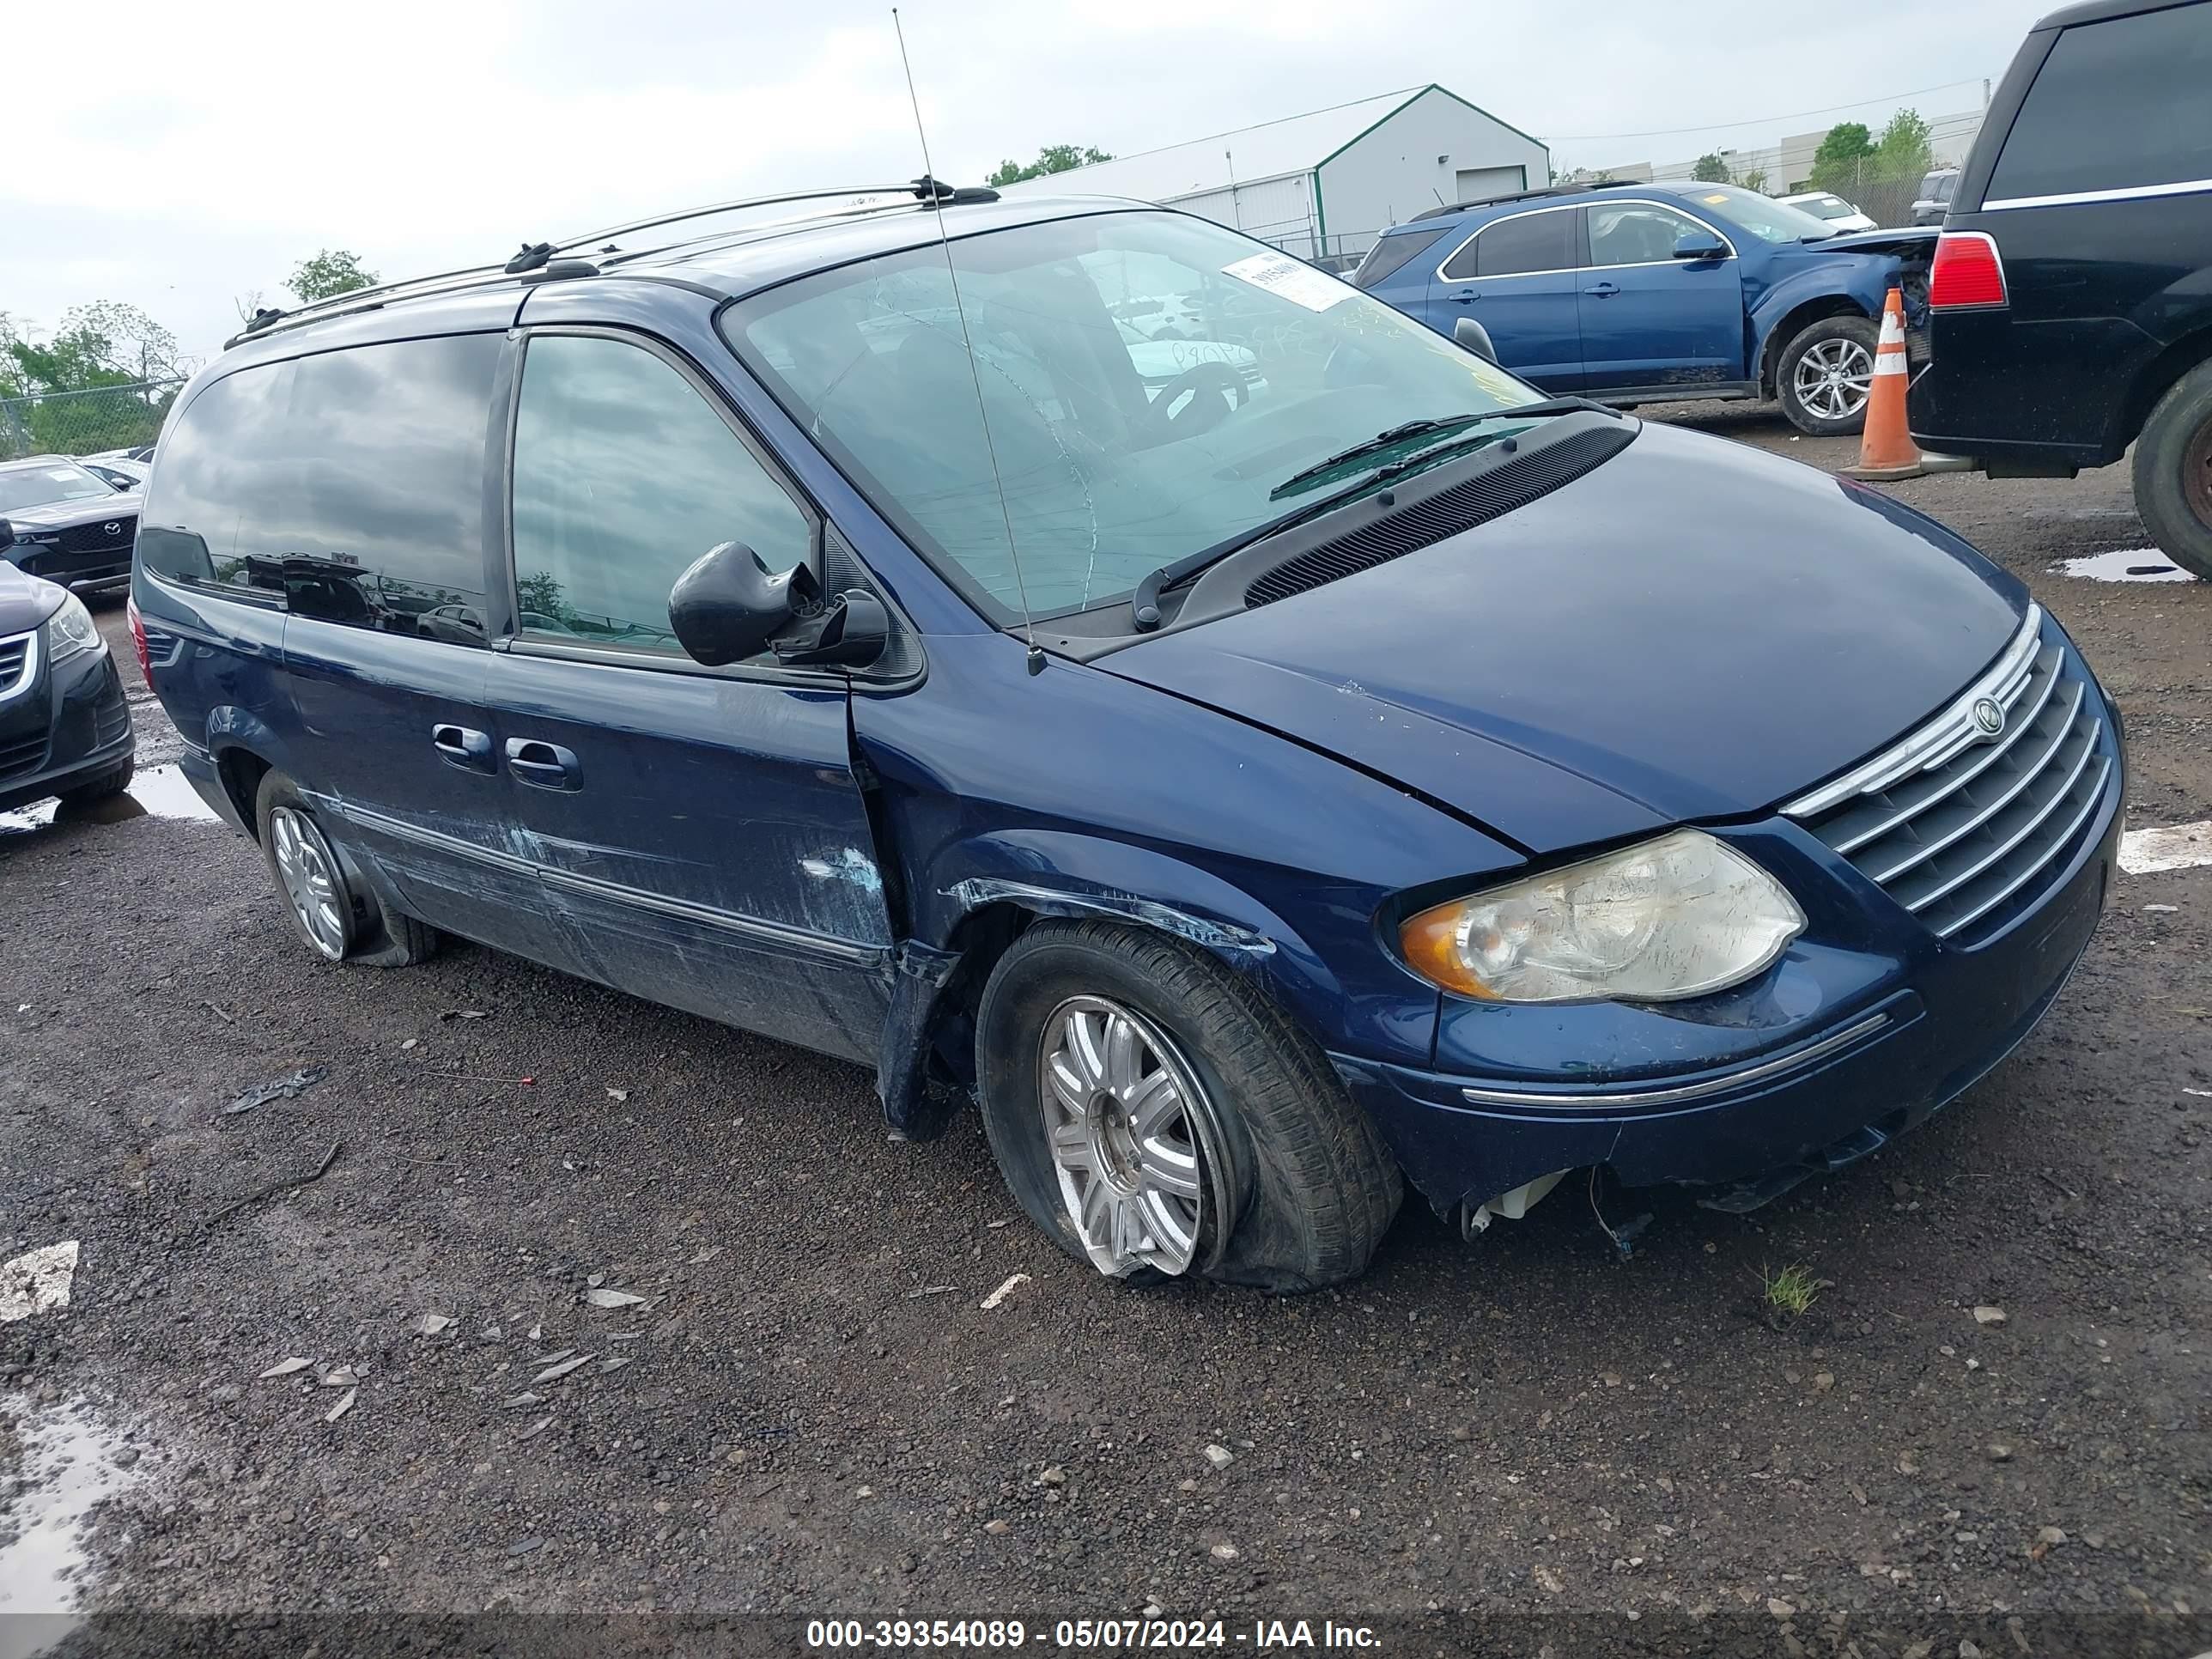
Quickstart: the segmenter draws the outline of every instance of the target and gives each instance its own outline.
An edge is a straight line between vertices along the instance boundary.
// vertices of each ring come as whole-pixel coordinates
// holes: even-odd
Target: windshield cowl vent
[[[1255,578],[1244,590],[1245,604],[1251,608],[1270,604],[1370,569],[1488,522],[1545,495],[1591,471],[1626,447],[1634,436],[1635,422],[1614,420],[1540,444],[1525,446],[1519,453],[1478,476],[1286,560]]]

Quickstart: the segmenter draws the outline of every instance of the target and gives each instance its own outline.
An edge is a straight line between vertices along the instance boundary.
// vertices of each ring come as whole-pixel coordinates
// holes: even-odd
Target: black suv
[[[77,592],[119,590],[128,586],[140,501],[134,488],[128,494],[68,457],[48,455],[0,463],[0,560]]]
[[[2212,579],[2212,4],[2206,0],[2093,0],[2047,16],[2028,34],[2000,87],[1963,169],[1933,262],[1929,296],[1931,362],[1910,392],[1910,428],[1923,448],[1972,457],[1994,476],[2063,476],[2117,461],[2132,443],[2137,507],[2158,545],[2179,565]]]

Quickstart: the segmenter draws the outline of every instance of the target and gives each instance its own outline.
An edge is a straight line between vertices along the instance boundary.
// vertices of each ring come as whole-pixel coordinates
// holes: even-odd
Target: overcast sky
[[[354,248],[386,276],[474,263],[655,209],[782,188],[907,179],[921,169],[887,5],[821,0],[765,6],[754,0],[386,1],[325,7],[107,0],[94,9],[39,0],[10,9],[3,37],[15,84],[0,178],[0,306],[24,331],[43,332],[76,302],[116,299],[140,305],[202,355],[237,328],[234,298],[258,289],[276,305],[292,265],[324,246]],[[1799,4],[1798,0],[914,0],[901,8],[939,174],[963,182],[1055,141],[1132,152],[1433,80],[1553,145],[1554,167],[1674,160],[1723,143],[1746,148],[1846,118],[1879,125],[1909,91],[1954,83],[1906,100],[1929,117],[1972,108],[2048,0]],[[1833,115],[1806,111],[1875,100]]]

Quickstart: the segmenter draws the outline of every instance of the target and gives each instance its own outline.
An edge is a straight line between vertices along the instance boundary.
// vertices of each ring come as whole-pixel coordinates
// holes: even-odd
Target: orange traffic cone
[[[1909,380],[1901,289],[1893,285],[1888,291],[1875,353],[1858,465],[1844,470],[1847,476],[1863,480],[1894,480],[1918,476],[1923,470],[1923,458],[1910,435],[1905,398]]]

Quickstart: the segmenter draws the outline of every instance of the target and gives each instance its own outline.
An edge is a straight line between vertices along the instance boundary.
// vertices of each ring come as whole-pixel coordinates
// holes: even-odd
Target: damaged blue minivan
[[[1473,1229],[1519,1211],[1565,1171],[1600,1165],[1624,1184],[1691,1183],[1739,1209],[1867,1154],[1952,1099],[2008,1053],[2051,1005],[2094,930],[2113,863],[2124,773],[2118,714],[2058,625],[1954,534],[1884,495],[1758,452],[1530,387],[1342,282],[1207,221],[1126,201],[1000,199],[921,181],[912,191],[767,224],[683,216],[530,248],[497,265],[263,315],[175,401],[137,537],[132,623],[200,793],[260,846],[299,939],[323,959],[404,966],[455,934],[637,995],[872,1066],[893,1135],[931,1137],[971,1097],[1014,1196],[1060,1245],[1115,1278],[1194,1275],[1297,1291],[1359,1273],[1410,1185]],[[1190,337],[1162,344],[1144,321],[1172,307]]]

